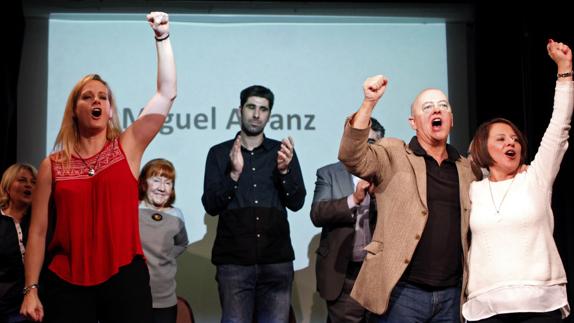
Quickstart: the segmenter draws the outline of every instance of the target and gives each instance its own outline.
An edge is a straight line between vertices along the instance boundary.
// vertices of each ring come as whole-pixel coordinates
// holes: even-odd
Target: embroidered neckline
[[[91,177],[95,175],[96,171],[96,167],[98,163],[99,159],[100,156],[105,149],[107,145],[107,143],[106,143],[103,148],[99,151],[97,155],[96,160],[93,165],[94,166],[90,166],[86,161],[80,154],[76,148],[74,146],[74,150],[79,159],[81,160],[88,170],[87,175]]]

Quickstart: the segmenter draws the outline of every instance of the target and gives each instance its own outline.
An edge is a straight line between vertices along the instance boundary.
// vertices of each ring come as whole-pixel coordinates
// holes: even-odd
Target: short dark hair
[[[271,110],[273,106],[274,102],[274,96],[273,92],[269,89],[263,86],[259,85],[253,85],[248,87],[241,91],[240,96],[240,107],[243,108],[243,106],[246,102],[248,98],[253,96],[267,99],[269,102],[269,109]]]
[[[385,135],[385,128],[374,118],[372,117],[370,118],[371,122],[371,130],[372,130],[377,133],[382,139]]]
[[[503,118],[495,118],[480,125],[476,131],[470,148],[470,153],[473,161],[481,168],[488,168],[494,164],[494,161],[488,151],[488,139],[490,130],[493,124],[501,123],[510,126],[515,133],[517,137],[518,142],[521,146],[520,166],[526,163],[527,155],[527,142],[525,137],[515,124],[508,120]]]

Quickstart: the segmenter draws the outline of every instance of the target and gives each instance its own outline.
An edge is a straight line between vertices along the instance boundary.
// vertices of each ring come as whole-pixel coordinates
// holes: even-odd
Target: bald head
[[[423,147],[428,147],[440,145],[446,145],[447,140],[451,129],[453,125],[453,118],[449,102],[445,94],[441,90],[434,88],[428,88],[418,94],[411,106],[411,115],[408,120],[411,126],[416,132],[417,138]]]
[[[435,88],[428,88],[421,91],[415,98],[411,106],[411,116],[414,116],[418,112],[423,112],[423,106],[428,102],[432,102],[438,99],[447,103],[448,105],[448,99],[442,90]]]

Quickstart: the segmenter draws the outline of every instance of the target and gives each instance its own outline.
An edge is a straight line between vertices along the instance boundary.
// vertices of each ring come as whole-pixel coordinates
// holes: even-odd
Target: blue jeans
[[[253,322],[255,317],[258,323],[279,323],[288,322],[293,276],[293,262],[257,265],[218,265],[216,275],[220,300],[222,307],[222,323],[244,323]]]
[[[404,282],[399,282],[392,291],[388,308],[385,314],[377,317],[376,322],[381,323],[400,323],[407,322],[411,323],[434,322],[460,322],[460,287],[451,287],[432,291],[423,289],[415,285]]]

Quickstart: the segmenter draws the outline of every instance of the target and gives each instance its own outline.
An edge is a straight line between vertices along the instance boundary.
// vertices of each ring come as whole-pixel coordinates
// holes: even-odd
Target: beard
[[[241,126],[241,130],[248,136],[257,136],[262,133],[264,129],[266,124],[264,123],[259,126],[253,126],[249,124],[245,121],[242,121]]]

